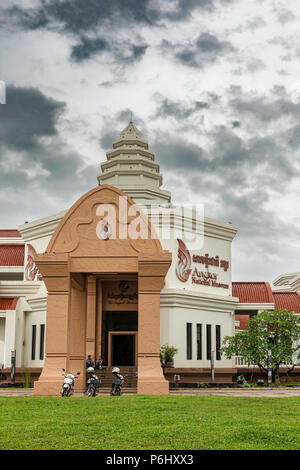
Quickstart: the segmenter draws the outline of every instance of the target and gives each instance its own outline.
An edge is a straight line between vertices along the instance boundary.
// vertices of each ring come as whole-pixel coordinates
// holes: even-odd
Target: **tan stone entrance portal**
[[[162,375],[159,358],[160,338],[160,292],[164,284],[164,279],[171,263],[171,254],[163,250],[158,239],[153,238],[154,230],[146,216],[136,211],[133,201],[121,191],[111,186],[104,185],[95,188],[80,198],[67,213],[57,228],[44,254],[36,255],[36,262],[48,290],[47,311],[46,356],[43,370],[33,392],[38,395],[58,395],[62,384],[61,369],[64,368],[72,373],[81,372],[75,388],[83,390],[85,381],[85,359],[88,354],[95,356],[102,353],[103,341],[103,316],[104,308],[110,310],[115,302],[120,310],[128,311],[133,310],[138,312],[138,331],[136,348],[138,371],[138,394],[168,394],[168,383]],[[134,224],[137,218],[143,238],[136,239],[123,235],[130,232],[130,224]],[[113,289],[105,288],[105,282],[116,282],[122,294],[116,294]],[[130,292],[129,280],[137,283],[137,295]],[[128,214],[127,220],[123,218],[124,206]]]

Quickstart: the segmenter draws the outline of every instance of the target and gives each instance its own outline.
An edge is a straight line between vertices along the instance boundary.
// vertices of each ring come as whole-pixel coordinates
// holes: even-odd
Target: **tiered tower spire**
[[[147,142],[143,140],[141,132],[138,130],[131,120],[120,134],[120,138],[113,143],[113,150],[106,152],[107,161],[101,164],[102,173],[98,174],[98,179],[99,185],[104,184],[108,184],[120,188],[130,196],[136,203],[147,204],[159,203],[157,204],[170,203],[171,198],[171,194],[167,191],[160,189],[162,182],[162,177],[159,164],[155,162],[155,156],[153,152],[149,151]]]

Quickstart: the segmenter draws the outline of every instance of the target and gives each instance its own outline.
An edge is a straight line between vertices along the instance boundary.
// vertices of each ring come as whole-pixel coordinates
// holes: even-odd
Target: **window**
[[[211,360],[211,325],[209,324],[207,325],[206,326],[206,352],[207,360]]]
[[[44,349],[45,331],[45,324],[41,324],[40,327],[40,360],[43,360],[44,358]]]
[[[220,347],[221,349],[221,327],[220,325],[216,325],[216,360],[221,360]]]
[[[32,325],[32,339],[31,356],[31,360],[35,360],[36,348],[36,325]]]
[[[197,360],[202,360],[202,324],[197,324]]]
[[[187,348],[187,360],[191,360],[192,358],[192,323],[187,323],[186,326],[186,330]]]

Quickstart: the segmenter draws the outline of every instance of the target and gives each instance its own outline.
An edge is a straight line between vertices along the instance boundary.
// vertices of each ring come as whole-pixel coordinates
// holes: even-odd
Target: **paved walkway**
[[[221,389],[201,389],[171,390],[169,395],[191,396],[189,395],[200,396],[217,396],[240,397],[300,397],[300,387],[295,388],[287,387],[281,387],[276,389],[259,388]],[[33,389],[15,389],[9,388],[1,389],[0,387],[0,396],[16,397],[29,396],[33,396]],[[82,393],[75,392],[74,397],[83,397]]]
[[[240,397],[300,397],[300,387],[294,388],[287,387],[273,388],[256,388],[246,388],[232,389],[228,388],[220,389],[193,389],[179,390],[177,391],[173,390],[169,393],[172,395],[186,395],[209,396],[217,396]]]
[[[26,389],[24,388],[0,388],[0,397],[3,396],[33,396],[33,389],[31,388]]]

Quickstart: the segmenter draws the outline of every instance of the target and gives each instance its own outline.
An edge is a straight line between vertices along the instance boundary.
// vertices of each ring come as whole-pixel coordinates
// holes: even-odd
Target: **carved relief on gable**
[[[159,254],[162,250],[161,245],[148,218],[134,203],[126,194],[114,187],[103,185],[90,191],[76,202],[64,217],[53,236],[47,248],[47,252],[64,253],[69,253],[73,256],[136,256],[140,253]]]

